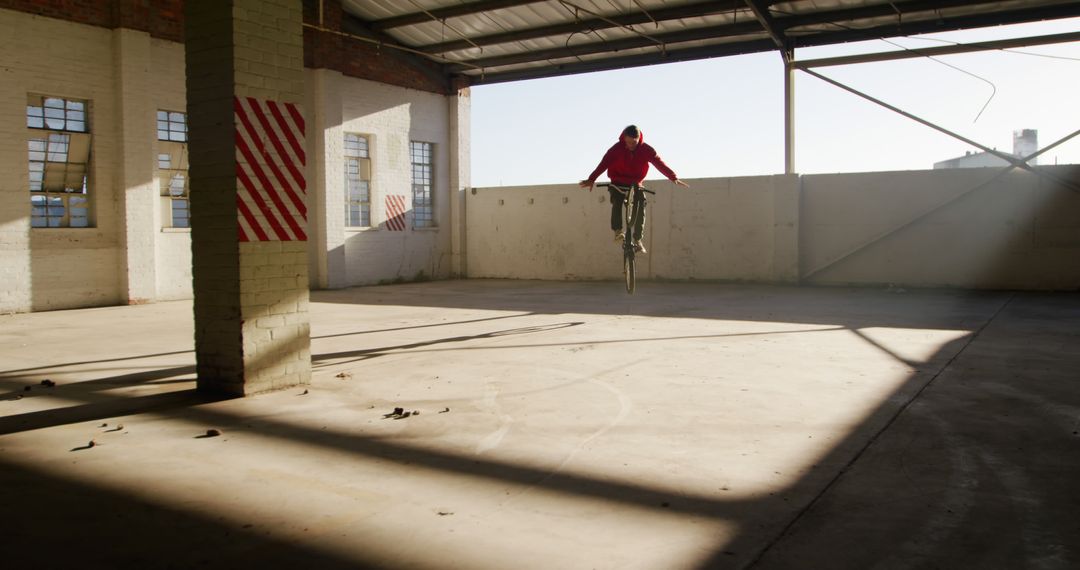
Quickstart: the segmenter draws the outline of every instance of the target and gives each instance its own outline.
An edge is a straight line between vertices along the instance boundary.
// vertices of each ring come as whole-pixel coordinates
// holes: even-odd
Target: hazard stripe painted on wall
[[[244,241],[306,241],[307,213],[306,204],[307,190],[304,170],[307,158],[304,151],[305,125],[299,105],[246,97],[234,97],[234,106],[239,240]]]

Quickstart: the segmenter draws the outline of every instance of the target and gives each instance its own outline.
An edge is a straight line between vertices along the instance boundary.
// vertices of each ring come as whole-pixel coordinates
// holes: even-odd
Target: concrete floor
[[[311,309],[315,377],[311,388],[212,402],[194,393],[190,302],[0,316],[0,531],[3,568],[237,568],[244,567],[480,569],[919,568],[1076,568],[1080,557],[1080,295],[1026,294],[646,283],[630,298],[615,283],[459,281],[315,292]],[[384,418],[396,406],[422,413],[405,419]]]

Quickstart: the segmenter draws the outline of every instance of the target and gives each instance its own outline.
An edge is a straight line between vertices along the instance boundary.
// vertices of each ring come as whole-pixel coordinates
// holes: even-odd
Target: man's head
[[[621,138],[628,150],[635,150],[641,138],[639,130],[636,125],[629,125],[622,132]]]

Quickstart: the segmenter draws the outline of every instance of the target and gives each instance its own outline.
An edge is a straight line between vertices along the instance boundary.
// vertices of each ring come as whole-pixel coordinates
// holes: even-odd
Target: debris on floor
[[[334,376],[341,379],[349,379],[353,376],[351,372],[341,372],[337,374]]]
[[[445,409],[437,413],[447,413],[451,411],[450,407],[446,407]]]
[[[97,444],[95,440],[91,439],[85,446],[77,447],[71,449],[70,451],[74,452],[75,451],[79,451],[89,449],[95,447]]]
[[[420,415],[421,411],[417,410],[408,411],[401,407],[395,407],[393,411],[389,413],[383,415],[384,420],[390,418],[397,419],[401,419],[408,418],[415,415]]]
[[[305,395],[309,394],[309,390],[307,389],[305,389],[300,395]]]
[[[203,437],[216,437],[221,435],[221,431],[217,429],[211,429],[208,429]]]
[[[49,379],[45,379],[41,381],[40,385],[51,388],[56,386],[55,382]]]

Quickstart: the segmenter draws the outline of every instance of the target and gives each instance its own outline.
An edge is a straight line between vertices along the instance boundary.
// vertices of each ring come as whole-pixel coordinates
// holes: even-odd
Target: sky
[[[573,183],[586,177],[627,124],[636,124],[670,167],[684,179],[778,174],[784,172],[783,65],[777,52],[472,87],[472,184],[478,187]],[[1080,42],[946,56],[820,68],[815,71],[982,144],[1011,153],[1013,130],[1037,129],[1040,149],[1080,128]],[[802,72],[796,72],[795,170],[802,174],[930,169],[937,162],[980,150],[885,109]],[[911,49],[1005,38],[1067,33],[1080,30],[1080,18],[888,40]],[[796,60],[896,50],[896,45],[879,40],[798,50]],[[1080,163],[1080,136],[1040,156],[1039,164]],[[654,168],[648,178],[662,177]]]

